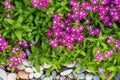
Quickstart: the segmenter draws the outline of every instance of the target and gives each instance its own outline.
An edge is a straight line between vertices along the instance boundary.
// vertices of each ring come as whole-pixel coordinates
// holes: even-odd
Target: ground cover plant
[[[105,79],[105,78],[109,80],[110,79],[114,76],[117,71],[120,71],[120,35],[120,0],[64,0],[22,0],[24,1],[19,0],[15,1],[16,0],[4,0],[0,2],[0,56],[0,60],[1,68],[4,67],[8,66],[13,69],[18,65],[24,61],[24,59],[28,59],[31,63],[31,64],[35,65],[37,70],[39,71],[39,65],[43,65],[45,63],[50,64],[53,66],[51,68],[46,71],[48,72],[47,76],[51,70],[55,70],[59,71],[59,70],[63,64],[67,64],[76,61],[80,62],[79,66],[73,71],[77,72],[79,69],[83,68],[88,69],[95,73],[99,74],[103,80]],[[31,54],[26,54],[26,49],[30,50]]]

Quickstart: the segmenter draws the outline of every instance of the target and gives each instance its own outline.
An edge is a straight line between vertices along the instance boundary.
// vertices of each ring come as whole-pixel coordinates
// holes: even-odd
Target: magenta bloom
[[[73,49],[73,45],[69,43],[68,42],[67,47],[68,50],[72,50]]]
[[[8,18],[12,18],[11,14],[8,13],[6,16]]]
[[[98,70],[101,74],[102,73],[104,72],[104,68],[100,67],[99,66]]]
[[[5,7],[10,10],[12,9],[12,4],[7,0],[5,0],[4,3]]]

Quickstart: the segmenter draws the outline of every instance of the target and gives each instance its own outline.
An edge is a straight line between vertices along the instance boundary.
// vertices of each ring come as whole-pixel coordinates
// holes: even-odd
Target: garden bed
[[[4,0],[0,2],[0,58],[0,67],[5,75],[0,76],[1,77],[6,75],[7,77],[6,71],[13,74],[10,75],[11,80],[12,80],[11,76],[15,77],[21,73],[26,74],[28,78],[30,72],[32,77],[36,76],[40,78],[42,75],[47,76],[47,79],[50,78],[50,74],[55,80],[54,76],[65,77],[63,76],[70,77],[74,76],[74,79],[77,80],[81,76],[90,80],[96,75],[102,80],[109,80],[113,79],[116,73],[120,71],[120,32],[120,0],[80,0],[82,1],[76,0],[22,0],[24,1],[19,0],[15,1],[16,0]],[[25,61],[30,63],[26,68],[24,63]],[[78,72],[82,69],[84,69],[82,74]],[[120,79],[118,73],[116,80]],[[23,69],[20,70],[19,71],[18,67]],[[45,68],[40,68],[40,66],[43,67]],[[65,65],[70,64],[72,65]],[[34,69],[31,68],[34,67]],[[68,67],[71,66],[73,67]],[[66,80],[68,79],[63,79]]]

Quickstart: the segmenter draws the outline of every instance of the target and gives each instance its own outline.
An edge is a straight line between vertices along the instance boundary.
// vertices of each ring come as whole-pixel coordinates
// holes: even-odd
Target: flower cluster
[[[47,30],[47,36],[50,37],[52,36],[54,38],[50,39],[49,45],[50,44],[52,47],[57,48],[59,44],[66,45],[66,46],[68,50],[72,50],[73,46],[72,43],[75,42],[82,42],[84,39],[84,34],[82,34],[82,31],[84,31],[84,26],[82,25],[78,26],[80,27],[75,28],[74,26],[70,25],[70,23],[73,18],[69,19],[71,18],[65,19],[67,20],[62,21],[61,16],[57,14],[53,14],[52,28],[51,26],[51,28]]]
[[[112,50],[110,50],[106,52],[104,56],[106,58],[110,58],[114,53],[114,51]]]
[[[99,67],[98,70],[101,74],[102,73],[104,72],[104,68],[103,67]]]
[[[114,43],[115,48],[119,50],[120,52],[120,40],[116,40]]]
[[[102,0],[102,1],[98,3],[98,0],[91,0],[91,1],[93,8],[94,13],[95,12],[99,12],[99,18],[105,26],[107,26],[112,27],[113,25],[113,21],[120,21],[120,14],[119,16],[120,10],[120,0]]]
[[[14,47],[13,46],[12,51],[13,54],[19,51],[20,49],[18,47]]]
[[[49,0],[30,0],[34,8],[37,8],[42,7],[46,8],[48,5]]]
[[[100,50],[96,50],[96,54],[97,53],[95,57],[96,60],[103,60],[103,58],[102,54]]]
[[[5,50],[8,45],[8,42],[6,41],[5,40],[1,35],[0,38],[0,51],[1,51]]]
[[[96,50],[96,54],[97,53],[95,57],[96,60],[100,60],[100,61],[104,59],[105,57],[107,59],[111,57],[114,53],[114,51],[113,50],[109,50],[105,53],[104,58],[100,50]]]
[[[24,47],[24,48],[28,48],[28,46],[29,46],[27,41],[23,40],[18,40],[18,45]]]
[[[101,29],[99,27],[93,28],[94,27],[90,25],[88,26],[89,34],[92,36],[99,36],[101,31]]]
[[[97,13],[99,18],[104,25],[107,26],[111,27],[113,26],[113,22],[116,21],[120,21],[120,13],[119,15],[120,11],[120,1],[118,0],[112,0],[114,1],[110,0],[103,0],[100,2],[97,1],[99,0],[91,0],[91,2],[87,1],[85,1],[81,2],[80,7],[80,9],[78,8],[79,2],[78,2],[74,0],[70,0],[69,4],[71,5],[69,6],[72,6],[74,10],[74,14],[69,14],[69,16],[73,17],[75,20],[75,22],[80,22],[83,18],[87,17],[88,14],[86,14],[90,12]],[[89,24],[89,19],[88,22]]]
[[[13,56],[12,57],[8,59],[8,66],[11,68],[17,66],[19,66],[17,65],[21,63],[25,60],[19,57]]]
[[[108,44],[112,42],[114,38],[111,34],[110,37],[109,35],[106,42],[108,43]]]
[[[6,9],[11,10],[12,10],[12,5],[9,0],[5,0],[4,3]],[[11,14],[8,13],[6,16],[7,18],[11,18]]]
[[[12,8],[12,4],[7,0],[5,0],[4,3],[4,4],[6,8],[6,9],[11,10]]]

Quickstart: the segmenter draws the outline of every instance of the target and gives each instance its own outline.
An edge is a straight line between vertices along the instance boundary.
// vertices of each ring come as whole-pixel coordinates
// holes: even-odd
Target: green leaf
[[[99,21],[100,27],[101,28],[104,33],[105,31],[104,25],[100,22]]]
[[[22,31],[18,30],[16,30],[15,33],[19,40],[20,39],[21,41],[22,37]]]
[[[115,22],[113,25],[114,30],[118,30],[118,26]]]
[[[46,76],[50,76],[50,71],[52,70],[48,69],[46,71]]]
[[[39,25],[39,18],[40,14],[38,12],[37,15],[35,18],[35,24],[38,25]]]
[[[19,15],[17,22],[22,23],[23,21],[23,15]]]
[[[41,55],[40,60],[42,63],[48,63],[49,65],[50,62],[49,58],[45,57],[42,57]]]
[[[102,79],[103,80],[105,80],[105,74],[101,73],[99,74]]]
[[[82,50],[77,50],[77,53],[82,54],[80,55],[86,56],[86,53]]]
[[[8,22],[6,23],[13,24],[14,24],[15,21],[11,19],[4,19]]]
[[[35,61],[34,65],[35,63],[35,69],[36,67],[37,72],[40,72],[40,67],[39,63]]]
[[[78,72],[82,67],[81,64],[80,64],[75,68],[74,72]]]
[[[107,70],[112,71],[117,71],[118,68],[115,66],[110,66],[112,67],[108,67]]]
[[[40,35],[38,33],[35,38],[36,43],[40,38]]]

